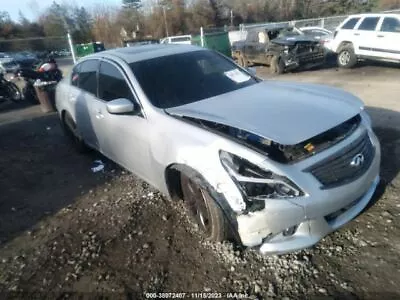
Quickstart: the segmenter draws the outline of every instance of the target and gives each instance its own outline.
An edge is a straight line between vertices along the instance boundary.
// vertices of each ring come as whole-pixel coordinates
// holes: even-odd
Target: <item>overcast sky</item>
[[[18,21],[19,11],[21,11],[28,19],[33,20],[37,18],[39,14],[45,10],[54,0],[0,0],[0,11],[7,11],[12,19]],[[57,1],[57,3],[79,4],[79,6],[91,7],[95,4],[103,3],[106,4],[121,5],[122,1],[120,0],[65,0]]]

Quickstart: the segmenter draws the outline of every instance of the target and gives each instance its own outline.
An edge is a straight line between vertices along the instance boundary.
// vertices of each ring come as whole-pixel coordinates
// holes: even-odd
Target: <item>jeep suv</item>
[[[337,29],[334,34],[334,38],[331,44],[331,50],[339,55],[337,59],[339,67],[350,68],[356,65],[359,59],[379,60],[396,62],[400,62],[400,14],[361,14],[349,16]]]

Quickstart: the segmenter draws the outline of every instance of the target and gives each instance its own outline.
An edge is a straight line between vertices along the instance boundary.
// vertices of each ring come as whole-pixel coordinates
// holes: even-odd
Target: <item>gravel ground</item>
[[[96,153],[77,155],[63,137],[56,115],[41,116],[37,107],[14,107],[8,104],[0,107],[0,292],[1,298],[20,299],[61,299],[82,296],[93,298],[103,295],[112,299],[136,299],[145,298],[144,292],[240,292],[252,299],[296,299],[301,298],[324,299],[400,299],[398,290],[400,274],[399,250],[400,180],[400,138],[398,88],[399,69],[372,66],[344,72],[332,69],[284,75],[271,79],[323,82],[345,88],[362,97],[366,102],[383,148],[382,182],[370,207],[353,222],[327,237],[313,248],[283,256],[263,256],[253,249],[240,250],[230,243],[215,244],[204,241],[193,224],[187,218],[182,203],[169,201],[145,183]],[[104,172],[93,173],[90,169],[95,159],[101,159],[105,164]],[[258,68],[260,76],[270,77],[265,68]]]

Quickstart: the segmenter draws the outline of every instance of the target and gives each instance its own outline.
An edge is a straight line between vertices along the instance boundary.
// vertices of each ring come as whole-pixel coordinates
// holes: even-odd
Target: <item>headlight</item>
[[[372,121],[369,115],[365,110],[364,108],[363,108],[360,114],[362,118],[362,119],[370,128],[372,125]]]
[[[298,187],[286,177],[278,175],[270,171],[264,170],[248,161],[233,154],[220,150],[220,159],[222,164],[243,193],[249,201],[263,201],[267,199],[277,199],[297,197],[304,195],[300,188]]]

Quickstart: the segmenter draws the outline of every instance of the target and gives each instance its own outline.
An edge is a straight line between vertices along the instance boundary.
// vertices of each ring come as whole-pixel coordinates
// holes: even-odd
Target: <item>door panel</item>
[[[139,107],[129,83],[126,77],[117,66],[110,62],[106,61],[102,61],[100,65],[99,74],[99,98],[93,102],[92,109],[92,113],[94,117],[96,135],[98,138],[101,152],[124,167],[148,181],[151,170],[148,166],[149,162],[149,153],[148,134],[150,130],[147,121],[139,111],[127,114],[110,114],[107,110],[107,102],[120,98],[124,98],[134,102],[135,106]]]
[[[380,54],[374,50],[378,42],[377,32],[377,28],[380,21],[380,17],[365,17],[358,26],[357,30],[354,31],[354,39],[357,41],[356,46],[358,49],[357,54],[367,56],[380,56]]]
[[[96,100],[97,88],[97,73],[99,61],[93,59],[84,61],[78,65],[78,68],[74,68],[71,80],[71,84],[72,84],[69,96],[70,103],[74,106],[75,116],[77,127],[85,142],[93,148],[98,149],[99,146],[97,137],[94,128],[94,123],[93,116],[91,113],[91,103]]]
[[[376,47],[376,51],[379,52],[382,57],[389,59],[400,59],[400,19],[393,17],[384,17],[379,30],[376,34],[377,34],[377,38],[379,42]]]

